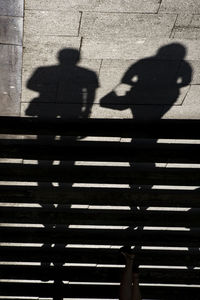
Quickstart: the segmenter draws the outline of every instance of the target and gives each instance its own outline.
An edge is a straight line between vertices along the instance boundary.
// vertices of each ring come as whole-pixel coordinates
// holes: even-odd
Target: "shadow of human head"
[[[180,61],[184,59],[187,53],[185,46],[179,43],[173,43],[166,45],[158,49],[157,53],[156,55],[158,59],[164,59],[168,60],[171,59],[175,60],[175,59]]]
[[[66,66],[72,66],[77,65],[80,59],[80,54],[78,50],[77,49],[69,48],[65,48],[61,50],[60,50],[57,55],[58,61],[59,61],[61,65]]]

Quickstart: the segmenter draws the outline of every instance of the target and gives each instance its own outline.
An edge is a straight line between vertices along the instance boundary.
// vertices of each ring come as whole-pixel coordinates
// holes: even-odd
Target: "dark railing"
[[[46,121],[32,118],[0,117],[0,124],[0,241],[1,245],[0,252],[1,261],[0,268],[1,279],[0,286],[0,296],[26,297],[54,298],[54,300],[66,298],[90,298],[115,299],[119,297],[119,287],[112,283],[120,283],[120,274],[123,267],[119,252],[120,245],[133,245],[140,268],[140,277],[142,296],[146,299],[199,299],[200,229],[200,120],[162,120],[155,122],[142,122],[131,120],[87,120],[65,121],[59,119]]]

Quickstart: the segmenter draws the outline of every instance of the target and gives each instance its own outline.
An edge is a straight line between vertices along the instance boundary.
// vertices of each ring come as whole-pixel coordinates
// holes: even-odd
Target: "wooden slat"
[[[12,228],[0,227],[0,241],[3,242],[36,243],[55,244],[70,244],[75,243],[75,244],[110,245],[118,245],[131,244],[135,245],[158,246],[193,247],[200,247],[199,238],[199,229],[193,229],[190,231],[183,231],[179,230],[175,231],[157,230],[143,230],[140,228],[137,230],[128,229],[124,230],[115,229],[111,230],[95,229],[79,229],[57,228],[52,229],[50,228],[24,228],[16,227]]]
[[[143,206],[139,209],[126,210],[86,209],[74,209],[61,207],[55,208],[19,208],[3,207],[0,211],[0,223],[15,223],[52,224],[61,224],[65,225],[69,224],[86,225],[102,225],[125,226],[162,226],[181,227],[179,226],[188,227],[200,227],[200,209],[191,209],[188,211],[157,211],[146,210]]]
[[[187,168],[166,168],[130,167],[119,167],[85,166],[57,166],[59,165],[51,166],[26,165],[14,164],[2,164],[0,166],[0,180],[9,181],[43,181],[64,182],[95,183],[104,183],[127,184],[138,184],[151,185],[155,184],[160,185],[179,185],[196,186],[200,185],[200,168],[195,168],[191,169]]]

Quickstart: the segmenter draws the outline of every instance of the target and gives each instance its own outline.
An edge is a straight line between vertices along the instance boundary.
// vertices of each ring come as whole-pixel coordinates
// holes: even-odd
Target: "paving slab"
[[[121,12],[135,12],[140,13],[138,12],[156,13],[158,10],[160,4],[160,0],[103,0],[66,0],[26,0],[26,9],[46,9],[47,6],[49,10],[55,10],[53,9],[59,10],[61,9],[68,10],[72,9],[80,11],[88,11]]]
[[[159,12],[174,13],[174,12],[178,13],[183,12],[200,13],[200,4],[199,0],[180,0],[176,1],[172,0],[162,0]]]
[[[25,13],[24,26],[26,35],[33,36],[37,35],[44,36],[42,35],[59,36],[78,36],[79,25],[81,13],[77,12],[72,13],[64,11],[54,11],[42,10],[44,11],[36,10],[26,10]]]
[[[170,35],[176,19],[176,14],[139,14],[123,13],[119,14],[115,13],[94,13],[84,12],[82,18],[81,27],[80,31],[81,35],[85,37],[96,38],[104,38],[108,37],[112,38],[113,36],[120,37],[156,37],[169,37]]]
[[[171,107],[169,111],[163,116],[163,119],[200,119],[200,111],[198,108],[197,110],[197,105],[184,105],[182,106],[175,106]]]
[[[191,66],[192,70],[192,77],[191,84],[200,84],[200,60],[190,60],[186,62]],[[181,72],[184,72],[182,64],[181,63],[180,69],[181,67]]]
[[[183,27],[177,27],[179,28],[174,28],[172,35],[173,38],[178,39],[182,39],[195,40],[199,40],[200,36],[200,28],[196,28],[190,27],[187,28]]]
[[[196,107],[199,107],[200,103],[200,85],[191,85],[191,86],[183,103],[183,106],[196,105]]]
[[[8,45],[0,45],[0,65],[1,69],[0,86],[0,116],[6,116],[19,115],[20,111],[20,107],[21,85],[21,76],[18,74],[21,74],[22,56],[22,47],[18,46]]]
[[[22,45],[23,27],[23,18],[19,17],[14,17],[0,16],[0,42],[1,44],[5,44]]]
[[[19,16],[23,17],[23,14],[24,0],[0,0],[0,15],[3,16]]]
[[[78,66],[89,70],[99,76],[99,84],[92,108],[91,118],[140,118],[144,119],[175,118],[199,118],[198,107],[200,77],[199,73],[200,61],[200,4],[199,0],[181,0],[177,1],[167,0],[56,0],[25,0],[25,6],[26,10],[25,19],[24,54],[23,71],[22,115],[33,116],[40,116],[44,118],[54,118],[58,117],[69,118],[86,117],[83,113],[85,107],[83,103],[66,101],[61,97],[62,93],[51,84],[43,85],[46,97],[42,99],[43,103],[39,101],[41,95],[37,91],[26,86],[33,74],[39,68],[46,69],[58,65],[57,54],[61,49],[68,48],[81,49],[82,59]],[[168,94],[160,90],[160,95],[150,93],[152,97],[140,97],[140,101],[133,102],[132,98],[126,99],[126,105],[124,105],[123,96],[130,91],[130,85],[121,82],[123,77],[127,70],[134,67],[138,61],[151,56],[153,61],[148,71],[140,72],[139,78],[145,73],[148,78],[153,77],[158,70],[166,70],[165,75],[170,71],[171,77],[180,72],[184,78],[188,78],[182,88],[176,90],[174,95],[169,88]],[[178,43],[183,45],[187,51],[186,57],[182,57],[177,53],[166,53],[162,57],[158,57],[158,50],[172,43]],[[118,96],[116,104],[109,100],[103,107],[101,100],[117,85],[119,85],[116,91]],[[186,64],[190,65],[194,76],[187,76]],[[166,76],[165,84],[170,77]]]
[[[194,15],[193,15],[192,19],[189,25],[189,26],[193,27],[197,28],[195,27],[199,27],[200,29],[200,14],[196,14]]]
[[[176,27],[185,27],[190,25],[193,17],[193,14],[186,11],[187,12],[182,12],[177,15],[177,18],[175,24]]]
[[[24,51],[23,64],[33,66],[38,65],[42,66],[43,65],[48,65],[52,64],[57,63],[58,59],[57,56],[60,50],[68,48],[72,48],[77,49],[79,50],[81,41],[81,37],[77,37],[49,36],[32,36],[25,34],[23,43]]]
[[[172,35],[172,37],[177,38],[189,39],[192,40],[199,39],[200,35],[200,15],[196,14],[197,15],[192,15],[192,17],[188,17],[188,21],[186,18],[186,21],[184,25],[177,24],[177,22],[176,22]],[[190,23],[189,21],[190,18]]]
[[[84,58],[103,59],[132,59],[137,60],[142,59],[146,57],[155,55],[160,48],[164,46],[168,45],[172,43],[177,43],[183,46],[187,51],[185,59],[190,60],[200,60],[200,40],[177,39],[167,38],[131,38],[133,37],[125,38],[117,38],[113,35],[112,39],[102,38],[97,39],[89,38],[84,38],[82,45],[82,55]],[[179,53],[174,52],[173,55],[174,56],[165,54],[163,59],[174,60],[180,59]]]
[[[121,60],[106,59],[102,61],[99,78],[100,86],[97,92],[97,95],[96,102],[99,102],[101,98],[115,89],[120,85],[120,90],[123,90],[122,93],[125,92],[126,87],[121,85],[120,84],[123,76],[130,66],[137,62],[136,60],[125,60],[121,59]],[[130,86],[129,89],[130,91]]]

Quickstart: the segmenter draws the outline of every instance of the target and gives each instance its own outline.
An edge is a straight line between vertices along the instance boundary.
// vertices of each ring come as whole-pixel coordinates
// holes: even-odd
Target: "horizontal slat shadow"
[[[72,263],[105,264],[124,264],[124,261],[119,249],[102,248],[84,248],[84,245],[80,245],[77,248],[71,247],[66,248],[64,244],[59,244],[54,247],[50,247],[49,245],[44,245],[40,247],[14,246],[1,246],[0,250],[0,254],[2,261],[16,262],[39,262],[37,263],[46,262],[68,262]],[[199,266],[200,262],[200,253],[199,248],[190,248],[187,250],[158,250],[135,248],[134,251],[137,257],[138,262],[142,265],[152,265],[185,266],[190,267]]]
[[[107,225],[118,226],[150,226],[193,227],[199,227],[200,209],[191,209],[187,211],[168,211],[158,210],[154,211],[145,209],[144,207],[136,208],[132,208],[131,210],[101,209],[74,209],[66,208],[62,207],[52,208],[37,208],[3,207],[0,211],[0,223],[18,223],[41,224],[49,224],[68,225],[72,224],[81,225],[102,225],[109,226]]]
[[[200,146],[199,142],[200,138],[200,120],[166,120],[142,122],[135,120],[79,120],[73,121],[55,120],[49,121],[32,118],[0,117],[0,135],[12,134],[15,138],[0,136],[0,223],[0,242],[2,246],[0,250],[0,296],[52,297],[56,300],[60,300],[64,297],[73,298],[107,298],[115,299],[119,297],[119,286],[107,283],[119,283],[124,262],[119,248],[124,245],[135,246],[136,261],[140,266],[140,279],[143,298],[160,299],[199,299],[199,265],[200,261],[199,248],[200,224],[199,220],[200,210],[200,189],[193,189],[200,186]],[[100,207],[80,207],[79,205],[96,205]],[[110,137],[117,137],[117,142],[111,142]],[[160,142],[156,144],[157,139],[171,139]],[[86,187],[72,187],[78,183]],[[81,138],[90,136],[90,142]],[[178,144],[172,139],[182,139]],[[119,141],[121,136],[128,139]],[[92,183],[99,187],[91,188]],[[52,187],[56,181],[58,187]],[[22,159],[19,163],[14,159]],[[164,163],[159,166],[154,163]],[[175,165],[169,167],[169,162]],[[39,185],[32,187],[31,183]],[[97,138],[102,137],[103,141]]]
[[[187,163],[200,163],[200,145],[195,144],[156,144],[155,141],[143,143],[138,142],[134,143],[100,142],[96,141],[91,142],[85,141],[77,142],[55,141],[53,139],[45,143],[41,141],[7,140],[0,140],[0,148],[1,158],[17,158],[41,160],[60,160],[71,161],[75,160],[88,161],[111,161],[126,162],[130,161],[139,162],[156,162]]]
[[[17,295],[22,296],[26,296],[55,297],[61,296],[65,297],[74,298],[92,298],[97,294],[99,299],[115,299],[119,297],[119,286],[113,286],[101,285],[103,286],[95,285],[81,285],[75,284],[71,285],[58,283],[52,284],[37,284],[37,290],[35,284],[21,283],[18,284],[0,283],[1,294],[5,295],[9,294],[15,296]],[[198,300],[199,294],[199,288],[181,287],[163,287],[151,286],[145,287],[141,286],[141,291],[144,298],[163,299],[177,299],[179,298],[187,300],[191,299]]]
[[[122,275],[122,268],[100,267],[90,267],[86,266],[82,267],[67,266],[65,267],[57,265],[48,267],[44,265],[40,266],[7,266],[3,265],[5,266],[0,266],[1,277],[6,279],[31,280],[39,280],[43,281],[52,280],[58,280],[76,282],[100,282],[115,283],[119,283]],[[154,283],[177,284],[185,284],[186,280],[188,284],[199,284],[199,278],[200,270],[174,270],[165,268],[164,271],[161,267],[160,269],[150,268],[146,269],[141,267],[140,272],[140,283]]]
[[[0,185],[0,203],[8,202],[17,203],[31,203],[50,204],[54,203],[63,204],[74,204],[107,205],[147,206],[185,207],[200,208],[200,190],[180,190],[154,189],[152,190],[143,188],[142,190],[126,188],[89,188],[85,187],[81,188],[75,187],[47,187],[43,186],[42,188],[38,186],[35,187],[31,186],[11,186],[13,185],[6,186]]]
[[[26,228],[16,227],[12,228],[6,227],[0,227],[0,242],[30,243],[65,244],[84,244],[86,243],[92,245],[115,245],[132,244],[142,246],[164,246],[187,247],[199,247],[199,238],[200,230],[194,228],[189,231],[183,231],[179,230],[175,231],[157,230],[144,230],[140,227],[138,230],[130,229],[121,230],[119,229],[81,229],[75,228],[71,229],[65,228]]]
[[[200,120],[170,120],[148,121],[129,120],[119,119],[94,119],[64,120],[60,119],[42,120],[38,118],[6,117],[0,117],[0,134],[18,134],[55,135],[78,136],[111,136],[128,137],[151,138],[194,139],[200,139]]]
[[[160,168],[135,166],[131,167],[118,167],[114,166],[109,167],[101,166],[64,166],[52,165],[48,166],[11,164],[2,163],[0,166],[0,180],[9,181],[27,181],[66,182],[71,183],[75,182],[84,183],[103,183],[126,184],[130,184],[151,185],[155,184],[160,185],[180,185],[195,186],[200,184],[200,168]]]

